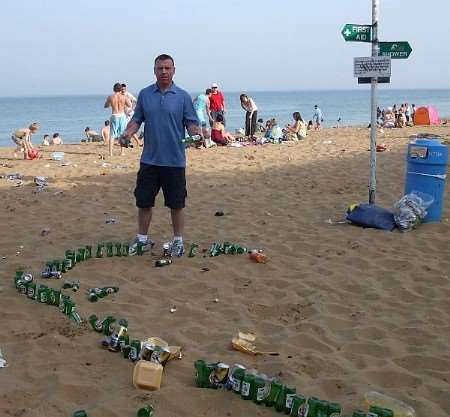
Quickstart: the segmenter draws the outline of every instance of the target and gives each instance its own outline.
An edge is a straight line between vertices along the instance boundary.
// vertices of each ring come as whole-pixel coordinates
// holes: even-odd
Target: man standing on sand
[[[218,114],[221,114],[223,117],[223,123],[225,127],[225,102],[223,92],[219,91],[217,83],[213,83],[211,87],[212,92],[209,97],[210,103],[210,107],[211,115],[214,122]],[[213,122],[210,122],[211,127]]]
[[[172,80],[175,73],[174,59],[168,55],[164,54],[158,56],[154,62],[154,72],[157,82],[145,88],[139,94],[134,114],[119,142],[126,142],[138,131],[141,124],[145,122],[144,135],[144,148],[141,156],[140,167],[137,177],[136,187],[134,192],[138,209],[138,232],[135,239],[130,246],[130,255],[135,254],[139,244],[145,252],[150,250],[154,244],[148,235],[156,195],[162,187],[166,206],[170,208],[174,237],[170,244],[169,249],[171,256],[182,256],[184,252],[183,236],[185,199],[187,195],[185,175],[186,160],[184,139],[186,128],[190,135],[201,134],[201,129],[189,94],[174,84]]]
[[[113,148],[114,140],[119,138],[124,131],[126,127],[127,123],[125,112],[125,107],[132,107],[132,104],[130,100],[126,95],[122,94],[122,87],[121,83],[115,83],[113,87],[113,94],[107,97],[106,102],[105,100],[104,108],[112,107],[112,114],[110,120],[110,130],[109,153],[111,157],[113,153]]]

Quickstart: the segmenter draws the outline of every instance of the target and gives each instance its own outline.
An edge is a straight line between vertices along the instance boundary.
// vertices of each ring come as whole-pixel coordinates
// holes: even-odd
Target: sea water
[[[88,127],[99,132],[110,115],[110,109],[103,109],[106,95],[37,97],[0,97],[0,146],[13,146],[10,136],[15,129],[26,126],[35,121],[41,122],[41,129],[33,138],[34,143],[40,143],[44,134],[51,134],[58,132],[66,143],[78,143],[84,136],[84,129]],[[258,110],[258,118],[266,119],[275,117],[281,126],[292,121],[292,112],[299,111],[305,121],[311,120],[316,103],[323,112],[325,127],[337,126],[337,119],[341,119],[340,126],[367,126],[370,121],[370,89],[367,85],[356,90],[316,91],[293,91],[245,92],[255,100]],[[416,106],[431,105],[435,106],[442,117],[450,117],[450,89],[439,89],[395,90],[382,87],[379,91],[379,104],[381,108],[403,103],[416,104]],[[244,125],[245,111],[240,107],[239,92],[225,92],[226,108],[226,129],[232,132]],[[199,93],[191,92],[193,97]]]

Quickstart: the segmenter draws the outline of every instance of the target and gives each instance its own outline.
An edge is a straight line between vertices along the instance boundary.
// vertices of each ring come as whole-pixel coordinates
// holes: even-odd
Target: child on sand
[[[24,156],[24,159],[35,159],[37,156],[37,150],[33,148],[33,145],[31,141],[31,135],[37,132],[40,127],[40,123],[34,122],[27,128],[22,128],[17,130],[12,134],[11,138],[16,145],[17,146],[14,152],[14,158],[17,158],[17,152],[23,152]]]
[[[63,143],[63,141],[59,133],[54,133],[52,139],[52,145],[62,145]]]

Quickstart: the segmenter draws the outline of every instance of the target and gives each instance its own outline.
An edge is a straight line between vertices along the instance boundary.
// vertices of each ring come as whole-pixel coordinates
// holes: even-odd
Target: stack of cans
[[[237,244],[234,244],[226,241],[222,243],[218,242],[214,242],[211,246],[208,251],[209,255],[213,257],[217,256],[221,254],[232,254],[230,255],[239,254],[243,254],[247,252],[249,250],[245,247]]]

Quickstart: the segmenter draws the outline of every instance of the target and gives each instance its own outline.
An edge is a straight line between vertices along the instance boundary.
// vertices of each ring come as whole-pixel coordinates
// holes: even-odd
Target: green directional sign
[[[382,56],[389,56],[393,59],[407,59],[411,53],[412,49],[410,45],[407,41],[398,41],[396,42],[379,42],[379,48],[380,46],[379,55]]]
[[[370,25],[346,24],[341,32],[345,40],[345,41],[364,42],[371,42],[371,38],[372,26]]]

